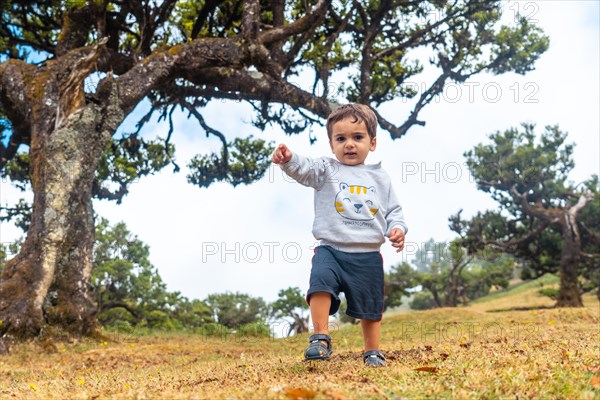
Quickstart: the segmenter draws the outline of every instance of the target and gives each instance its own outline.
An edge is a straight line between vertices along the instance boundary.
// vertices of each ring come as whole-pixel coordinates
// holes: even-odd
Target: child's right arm
[[[284,164],[288,162],[292,157],[292,153],[290,149],[284,144],[280,144],[273,153],[272,158],[273,163],[278,164]]]
[[[302,185],[312,187],[317,189],[322,185],[326,172],[326,168],[322,160],[314,160],[292,152],[285,144],[280,144],[273,153],[272,158],[273,163],[279,164],[282,170],[289,176]]]

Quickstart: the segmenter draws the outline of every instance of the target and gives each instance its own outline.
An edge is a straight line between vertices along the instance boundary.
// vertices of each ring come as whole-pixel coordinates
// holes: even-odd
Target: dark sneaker
[[[365,365],[372,367],[381,367],[386,365],[385,357],[384,357],[382,353],[377,350],[372,350],[368,351],[363,354],[363,358]]]
[[[309,347],[305,350],[304,355],[305,360],[321,360],[329,358],[333,351],[331,343],[331,338],[329,335],[321,334],[312,334],[309,339]],[[322,341],[326,341],[325,345]]]

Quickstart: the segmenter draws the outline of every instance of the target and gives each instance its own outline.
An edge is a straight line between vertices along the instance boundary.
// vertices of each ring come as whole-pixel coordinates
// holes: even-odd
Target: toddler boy
[[[366,365],[379,367],[385,365],[385,358],[379,350],[380,334],[384,295],[384,279],[383,262],[379,249],[387,237],[398,252],[404,248],[404,239],[407,228],[401,207],[392,188],[390,177],[381,167],[381,163],[370,165],[364,163],[369,153],[376,148],[377,116],[368,106],[359,104],[347,104],[336,109],[328,118],[326,126],[330,145],[335,158],[324,157],[313,159],[294,153],[283,143],[278,146],[272,156],[272,161],[280,166],[285,173],[300,183],[315,189],[314,202],[315,216],[312,234],[321,242],[315,250],[310,277],[310,285],[307,295],[314,331],[304,355],[306,360],[327,359],[332,353],[331,338],[329,334],[328,317],[337,312],[340,304],[339,293],[344,291],[348,304],[346,313],[350,316],[361,320],[364,342],[363,358]]]

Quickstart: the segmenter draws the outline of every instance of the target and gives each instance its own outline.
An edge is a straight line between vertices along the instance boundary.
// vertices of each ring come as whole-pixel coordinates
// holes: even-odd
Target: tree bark
[[[455,273],[457,269],[457,265],[453,264],[449,273],[449,281],[444,302],[446,307],[457,307],[457,285]]]
[[[309,331],[308,321],[308,317],[303,317],[300,315],[296,313],[292,313],[292,317],[294,320],[290,327],[289,334],[300,334],[305,333]]]
[[[48,323],[78,335],[90,333],[96,326],[92,314],[93,303],[89,296],[94,238],[94,226],[91,194],[94,175],[103,150],[124,118],[124,113],[118,106],[116,86],[111,77],[106,78],[105,102],[85,104],[82,83],[98,54],[97,47],[84,49],[69,58],[48,63],[34,72],[27,70],[32,78],[23,73],[21,81],[28,103],[22,116],[28,118],[31,135],[29,155],[30,176],[34,197],[31,222],[26,239],[18,255],[7,262],[0,278],[0,336],[7,334],[22,338],[37,336],[44,325]]]
[[[91,298],[89,289],[91,280],[93,248],[95,237],[95,227],[93,219],[92,196],[91,192],[94,176],[102,151],[114,132],[104,131],[95,132],[95,125],[101,113],[90,108],[76,121],[71,133],[65,133],[73,138],[65,138],[74,145],[78,153],[70,152],[66,181],[65,196],[67,203],[61,209],[67,213],[65,232],[60,248],[60,257],[57,261],[57,268],[54,281],[50,288],[44,308],[48,323],[59,326],[76,334],[87,334],[95,327],[95,319],[92,315],[94,304]],[[55,156],[47,153],[46,157],[52,160],[60,157],[71,150],[61,146]]]
[[[439,308],[443,307],[443,303],[441,300],[436,288],[435,287],[435,283],[430,284],[432,285],[426,286],[425,286],[431,293],[435,302],[437,307]]]
[[[92,314],[93,303],[89,295],[94,237],[94,226],[91,193],[93,180],[98,161],[113,132],[97,131],[99,112],[90,107],[69,116],[67,123],[33,146],[30,153],[31,176],[34,199],[31,225],[22,250],[16,258],[8,262],[0,282],[0,318],[3,322],[3,330],[8,330],[17,336],[35,336],[46,322],[76,334],[88,334],[95,326]]]
[[[461,254],[460,258],[453,257],[448,279],[449,281],[444,301],[446,307],[458,307],[459,297],[463,296],[463,304],[466,298],[463,293],[464,288],[463,287],[462,273],[464,269],[471,261],[472,257],[464,260],[462,254]]]
[[[560,268],[560,286],[557,300],[556,307],[583,307],[583,303],[579,288],[578,279],[578,272],[581,255],[581,240],[576,218],[577,216],[578,207],[574,206],[565,210],[561,224],[563,241]]]

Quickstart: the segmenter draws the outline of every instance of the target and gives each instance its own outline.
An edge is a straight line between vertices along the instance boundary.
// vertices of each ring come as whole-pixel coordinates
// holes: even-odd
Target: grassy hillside
[[[335,354],[329,362],[302,362],[307,335],[285,339],[273,339],[231,336],[214,338],[183,334],[140,336],[113,336],[111,341],[86,341],[67,343],[32,343],[15,346],[9,356],[0,356],[0,398],[85,398],[152,399],[156,398],[193,399],[294,399],[307,398],[340,400],[370,398],[376,399],[433,398],[462,399],[531,398],[589,399],[600,398],[600,342],[598,302],[591,296],[585,296],[587,308],[496,312],[485,312],[482,308],[509,304],[513,307],[523,305],[523,296],[536,288],[522,288],[467,308],[443,309],[392,315],[384,319],[382,347],[388,358],[388,367],[380,369],[366,369],[360,359],[362,342],[358,326],[344,326],[332,331]]]
[[[546,274],[537,279],[529,281],[522,281],[518,280],[512,284],[505,290],[499,290],[491,293],[470,303],[470,307],[482,311],[496,311],[516,309],[535,308],[548,308],[553,306],[555,301],[546,296],[540,295],[539,290],[543,288],[558,288],[559,284],[559,279],[556,275]]]

